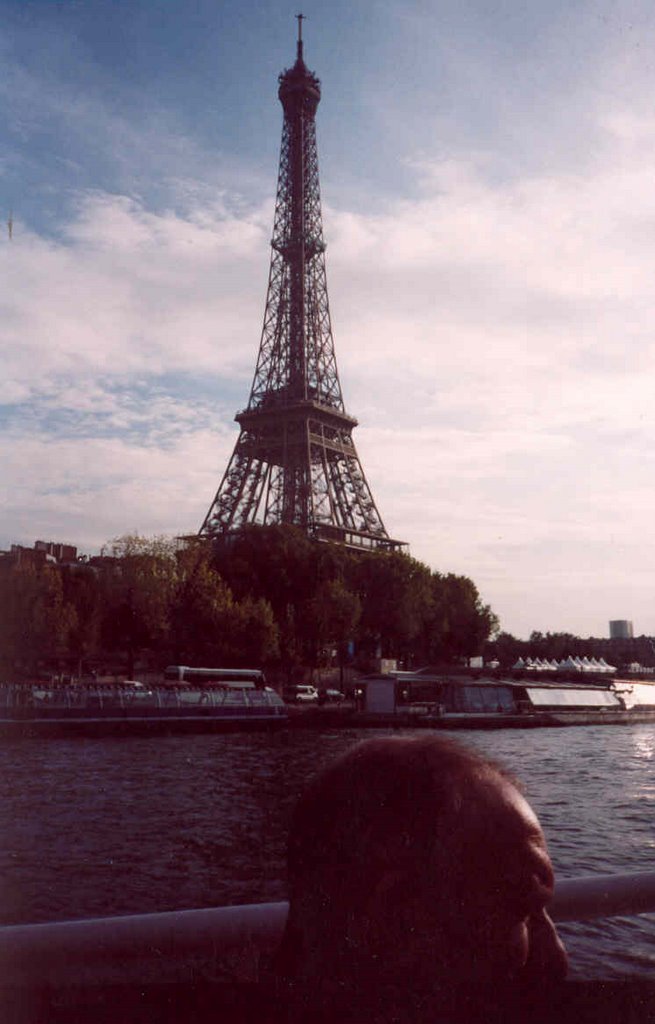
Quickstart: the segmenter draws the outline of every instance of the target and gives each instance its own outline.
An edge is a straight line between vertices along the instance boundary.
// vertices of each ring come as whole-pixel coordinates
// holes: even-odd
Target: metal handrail
[[[560,880],[556,884],[555,893],[548,909],[551,916],[557,922],[590,920],[598,918],[635,915],[643,913],[655,912],[655,871],[591,876]]]
[[[76,965],[110,964],[116,968],[145,958],[161,963],[198,954],[214,957],[239,949],[262,952],[274,949],[281,936],[288,912],[287,902],[270,903],[25,925],[0,927],[0,978],[11,978],[13,983],[57,973],[59,968],[70,968]],[[592,876],[559,881],[549,910],[554,920],[559,922],[655,912],[655,871],[631,874]]]

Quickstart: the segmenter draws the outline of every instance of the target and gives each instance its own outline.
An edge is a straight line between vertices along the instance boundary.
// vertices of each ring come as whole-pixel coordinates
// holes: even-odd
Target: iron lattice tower
[[[399,549],[404,545],[388,536],[366,480],[351,434],[358,421],[346,413],[337,370],[328,301],[315,126],[315,114],[321,96],[319,79],[307,69],[304,60],[300,15],[296,64],[279,76],[279,95],[284,114],[269,281],[260,348],[248,406],[235,417],[241,432],[217,493],[200,530],[200,536],[215,537],[236,531],[248,523],[297,525],[316,538],[364,548]]]

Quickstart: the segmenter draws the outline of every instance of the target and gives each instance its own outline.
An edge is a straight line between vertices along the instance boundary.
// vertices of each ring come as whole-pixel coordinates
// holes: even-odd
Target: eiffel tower
[[[315,538],[358,548],[397,550],[405,546],[389,537],[370,491],[351,434],[358,421],[346,413],[337,370],[328,301],[315,126],[315,115],[321,94],[319,79],[307,69],[303,59],[302,15],[298,16],[297,62],[279,75],[279,95],[284,114],[269,280],[262,336],[248,407],[235,415],[241,432],[216,495],[199,532],[202,537],[217,538],[252,523],[296,525]]]

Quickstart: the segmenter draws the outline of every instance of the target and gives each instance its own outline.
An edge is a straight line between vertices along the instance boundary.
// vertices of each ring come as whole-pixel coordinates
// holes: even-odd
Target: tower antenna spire
[[[303,51],[302,28],[302,22],[307,19],[302,13],[298,13],[296,17],[298,21],[298,28],[297,51],[297,57],[298,61],[303,61]]]

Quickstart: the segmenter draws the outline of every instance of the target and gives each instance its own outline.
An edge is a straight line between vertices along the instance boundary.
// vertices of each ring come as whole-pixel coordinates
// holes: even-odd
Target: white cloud
[[[79,381],[100,374],[118,378],[141,372],[151,374],[183,370],[198,372],[246,372],[252,358],[252,338],[257,322],[266,270],[266,238],[258,211],[240,220],[221,209],[204,209],[186,219],[170,213],[157,215],[125,197],[97,194],[82,197],[77,218],[68,226],[64,241],[45,240],[15,224],[13,241],[0,248],[0,268],[5,286],[1,301],[6,358],[2,388],[5,401],[24,397],[26,389],[40,389],[43,379],[57,374]]]
[[[11,438],[0,461],[0,471],[7,484],[0,502],[2,522],[13,526],[10,540],[31,544],[37,538],[63,540],[76,544],[82,550],[96,552],[102,544],[116,536],[131,532],[146,534],[180,534],[198,531],[206,513],[231,450],[232,440],[223,429],[199,429],[190,425],[189,431],[168,445],[146,446],[116,438],[51,438],[46,435]]]
[[[655,120],[618,113],[605,117],[606,146],[582,175],[569,173],[489,184],[471,166],[433,165],[431,187],[423,166],[424,193],[414,202],[403,202],[385,214],[365,219],[332,212],[331,277],[340,362],[350,409],[367,426],[368,468],[387,525],[412,542],[415,553],[433,564],[472,575],[509,627],[526,634],[532,627],[602,632],[612,609],[636,620],[638,630],[653,631],[650,582],[655,562],[648,481],[653,471],[652,441],[655,423],[651,384],[655,366],[653,276],[655,209],[648,155],[655,143]]]

